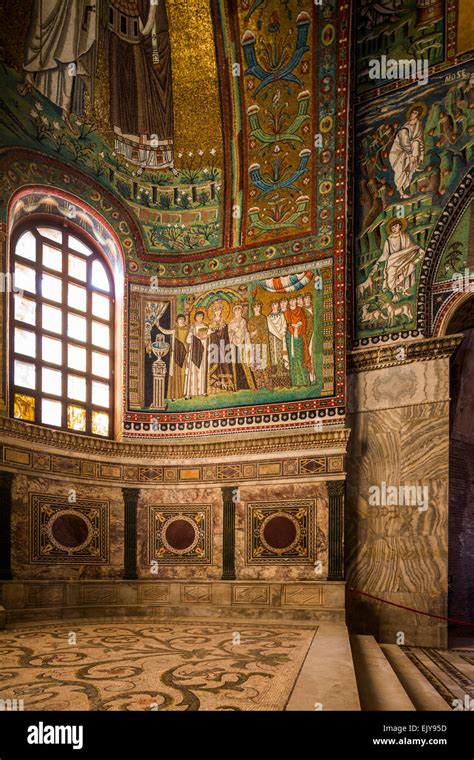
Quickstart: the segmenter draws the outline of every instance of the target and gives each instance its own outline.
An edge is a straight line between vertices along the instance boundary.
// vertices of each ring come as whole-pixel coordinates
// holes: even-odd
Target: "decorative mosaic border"
[[[73,479],[98,480],[102,483],[106,482],[115,483],[120,487],[121,483],[143,485],[160,483],[170,485],[183,484],[239,482],[251,480],[293,479],[303,477],[323,477],[328,475],[344,474],[345,458],[343,453],[300,456],[287,458],[277,457],[268,460],[232,462],[219,464],[167,465],[158,465],[118,464],[75,457],[36,452],[28,448],[5,444],[0,447],[0,462],[7,467],[20,471],[24,470],[39,474],[59,475]]]

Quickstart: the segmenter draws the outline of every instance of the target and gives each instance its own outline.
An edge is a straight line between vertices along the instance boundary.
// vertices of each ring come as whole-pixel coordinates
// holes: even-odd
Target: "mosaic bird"
[[[259,107],[255,105],[248,107],[248,113],[250,134],[263,145],[279,142],[289,142],[294,141],[302,143],[304,138],[297,134],[300,128],[309,118],[308,114],[310,93],[307,91],[303,91],[298,96],[298,111],[292,123],[279,133],[266,132],[262,129],[259,118]]]

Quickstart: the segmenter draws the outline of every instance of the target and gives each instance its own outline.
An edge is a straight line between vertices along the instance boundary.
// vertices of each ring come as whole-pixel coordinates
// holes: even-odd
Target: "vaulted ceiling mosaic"
[[[123,228],[128,224],[128,234],[122,235],[130,275],[158,275],[163,285],[187,283],[309,261],[326,256],[336,248],[342,250],[345,174],[348,5],[329,0],[320,8],[310,0],[192,0],[154,3],[147,0],[99,0],[89,3],[66,0],[32,0],[16,4],[8,31],[2,34],[3,61],[0,70],[2,96],[1,139],[8,151],[2,195],[5,207],[13,187],[50,175],[51,184],[77,194],[103,214],[109,209],[112,225],[114,199]],[[51,60],[70,61],[73,48],[76,61],[53,72]],[[67,17],[68,35],[58,34]]]

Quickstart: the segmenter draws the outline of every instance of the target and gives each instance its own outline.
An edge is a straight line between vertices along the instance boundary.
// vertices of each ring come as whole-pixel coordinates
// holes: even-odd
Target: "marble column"
[[[124,570],[123,579],[130,580],[137,580],[137,509],[140,490],[132,488],[122,488],[124,503]]]
[[[327,484],[329,499],[329,515],[328,570],[328,580],[344,580],[343,555],[343,535],[344,515],[345,481],[338,480],[336,481],[328,481]]]
[[[239,489],[228,487],[222,487],[223,513],[223,569],[222,580],[233,580],[236,578],[235,571],[235,508],[234,495]]]
[[[14,475],[8,472],[0,472],[0,580],[12,580],[11,565],[11,488]]]

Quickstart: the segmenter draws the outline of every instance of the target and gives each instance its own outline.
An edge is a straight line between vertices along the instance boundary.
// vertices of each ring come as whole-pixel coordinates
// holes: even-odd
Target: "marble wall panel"
[[[219,580],[222,576],[222,493],[220,488],[198,488],[194,487],[184,488],[160,488],[153,489],[141,489],[137,517],[137,565],[139,579],[159,579]],[[206,543],[204,561],[197,559],[194,563],[192,558],[183,562],[183,556],[177,555],[175,564],[168,551],[164,562],[150,554],[150,532],[153,528],[153,519],[159,506],[176,509],[176,514],[200,513],[200,506],[205,506],[210,514],[210,529],[205,531],[204,539]]]
[[[123,573],[123,516],[124,510],[121,490],[118,488],[90,486],[71,480],[60,481],[43,478],[32,478],[18,473],[14,479],[12,489],[12,571],[14,579],[62,579],[66,580],[121,578]],[[41,496],[41,504],[46,504],[45,495],[51,495],[55,508],[63,502],[65,511],[74,510],[73,493],[78,504],[99,505],[101,510],[100,520],[107,521],[100,540],[106,543],[100,547],[102,555],[92,560],[82,555],[78,563],[72,563],[71,558],[55,554],[49,563],[43,551],[40,562],[33,559],[40,556],[37,547],[32,551],[33,533],[39,529],[34,520],[34,494]]]
[[[327,578],[328,511],[328,499],[326,483],[291,484],[276,484],[261,486],[240,486],[238,495],[240,500],[236,503],[236,575],[238,579],[258,580],[271,579],[276,581],[289,580],[321,580]],[[289,506],[299,500],[310,500],[314,500],[315,513],[313,560],[304,563],[289,561],[283,561],[279,558],[273,562],[269,557],[264,564],[258,565],[248,562],[247,505],[260,502],[264,505],[274,501],[277,509],[285,510],[285,503]]]
[[[355,588],[385,600],[437,615],[447,615],[448,542],[449,373],[449,359],[413,362],[408,364],[354,373],[350,382],[352,389],[350,423],[352,431],[349,445],[346,512],[346,548],[347,610],[350,627],[355,632],[372,634],[387,642],[397,643],[397,635],[404,632],[406,642],[421,645],[442,646],[446,644],[447,623],[361,596],[349,589]],[[415,487],[407,504],[407,491],[383,495],[383,484],[387,487]]]

